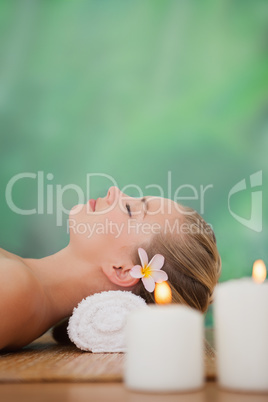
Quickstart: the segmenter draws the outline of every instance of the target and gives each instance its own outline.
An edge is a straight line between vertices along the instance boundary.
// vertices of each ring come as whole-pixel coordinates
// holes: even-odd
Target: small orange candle
[[[254,262],[253,267],[252,275],[253,279],[256,283],[263,283],[266,278],[266,268],[265,264],[263,260],[259,259]]]
[[[154,294],[155,300],[157,304],[166,304],[171,303],[172,299],[172,295],[170,287],[167,282],[163,282],[161,283],[156,283]]]

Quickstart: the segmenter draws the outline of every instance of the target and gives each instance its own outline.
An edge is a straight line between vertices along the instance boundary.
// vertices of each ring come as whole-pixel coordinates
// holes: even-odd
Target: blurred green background
[[[102,173],[112,176],[119,187],[134,184],[142,188],[145,194],[160,194],[144,187],[156,183],[163,188],[167,197],[167,175],[172,177],[172,194],[181,185],[191,185],[198,191],[198,199],[183,202],[199,211],[214,228],[223,262],[221,281],[251,275],[253,261],[260,258],[268,262],[267,238],[268,108],[268,2],[239,0],[168,1],[146,0],[128,1],[80,0],[74,1],[0,0],[0,161],[0,217],[1,221],[0,246],[18,255],[39,258],[57,251],[68,244],[67,214],[63,215],[62,225],[58,226],[56,221],[57,187],[76,183],[86,195],[87,173]],[[44,171],[44,213],[23,216],[12,211],[7,204],[5,192],[8,182],[14,175],[25,172],[36,174]],[[228,195],[233,186],[244,179],[248,188],[231,196],[230,207],[234,213],[249,220],[251,215],[251,191],[262,191],[263,204],[262,231],[257,231],[238,222],[228,209]],[[17,207],[28,209],[37,207],[37,180],[25,179],[17,182],[12,195]],[[113,184],[103,177],[97,176],[91,182],[91,197],[104,196],[109,186]],[[78,201],[74,190],[64,192],[63,202],[66,209],[70,209]],[[250,175],[262,171],[262,185],[250,189]],[[52,214],[45,211],[49,184],[52,192],[53,206]],[[200,201],[200,186],[210,186],[205,194],[204,209]],[[189,197],[194,196],[190,188],[184,188],[179,195]],[[211,324],[212,316],[210,310],[206,317],[206,325]],[[130,189],[129,194],[135,196],[135,189]],[[253,206],[261,212],[260,203]]]

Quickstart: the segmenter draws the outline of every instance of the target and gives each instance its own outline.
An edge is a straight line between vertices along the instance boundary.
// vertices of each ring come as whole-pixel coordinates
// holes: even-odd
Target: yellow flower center
[[[151,270],[150,266],[146,265],[144,265],[144,267],[142,269],[142,273],[146,279],[147,278],[151,275]]]

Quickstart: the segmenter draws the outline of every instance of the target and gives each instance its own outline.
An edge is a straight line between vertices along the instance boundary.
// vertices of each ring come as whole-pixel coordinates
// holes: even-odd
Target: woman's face
[[[90,200],[87,204],[83,205],[79,204],[72,209],[69,216],[70,244],[79,251],[79,255],[87,257],[93,262],[94,260],[99,263],[108,258],[112,259],[125,252],[129,254],[130,249],[134,247],[138,247],[143,244],[150,241],[153,236],[163,230],[172,230],[173,225],[180,217],[182,210],[180,205],[171,200],[160,197],[154,197],[148,196],[141,198],[136,198],[130,197],[123,193],[116,187],[111,187],[108,191],[106,197],[95,200]]]

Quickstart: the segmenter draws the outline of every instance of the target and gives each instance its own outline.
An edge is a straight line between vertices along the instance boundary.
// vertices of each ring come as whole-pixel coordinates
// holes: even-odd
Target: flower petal
[[[158,270],[162,268],[164,264],[164,256],[160,255],[161,254],[156,254],[151,260],[148,265],[150,266],[152,270]]]
[[[142,248],[138,248],[138,252],[141,262],[142,267],[144,267],[144,265],[148,265],[148,257],[146,251]]]
[[[161,270],[155,270],[154,272],[153,270],[151,276],[152,274],[153,279],[156,283],[160,283],[164,281],[167,281],[168,280],[168,276],[166,272]]]
[[[146,290],[149,292],[153,292],[155,287],[155,282],[151,276],[150,276],[146,278],[144,277],[143,276],[142,281]]]
[[[141,278],[145,275],[143,274],[142,273],[142,267],[139,265],[137,265],[133,267],[129,272],[130,276],[134,278]]]

